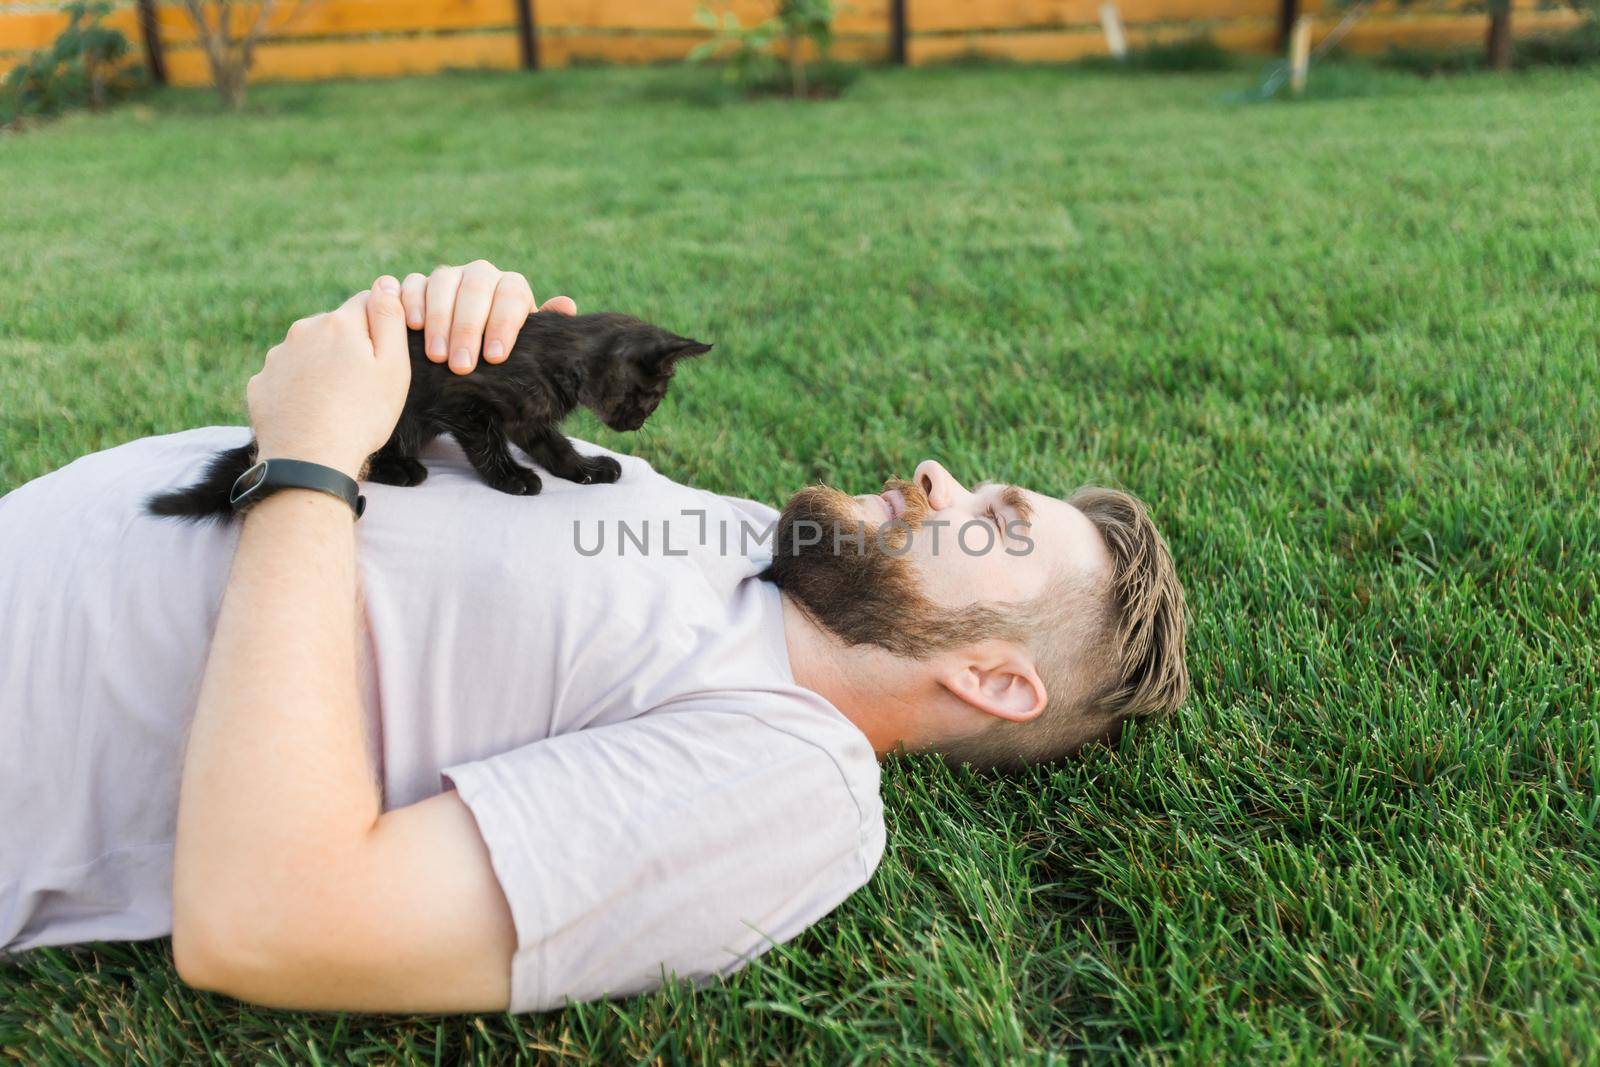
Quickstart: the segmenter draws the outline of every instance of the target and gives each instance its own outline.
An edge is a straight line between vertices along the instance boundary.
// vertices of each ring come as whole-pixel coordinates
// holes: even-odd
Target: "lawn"
[[[576,432],[638,454],[679,480],[776,502],[810,479],[864,492],[932,455],[964,478],[1005,478],[1050,491],[1109,481],[1147,498],[1170,540],[1191,599],[1193,699],[1179,715],[1064,767],[996,781],[914,760],[886,770],[889,847],[872,883],[825,922],[726,983],[533,1017],[359,1018],[264,1012],[184,988],[163,942],[37,953],[0,972],[0,1045],[24,1062],[167,1061],[190,1054],[253,1062],[585,1060],[682,1062],[1017,1061],[1068,1055],[1159,1061],[1592,1060],[1600,1055],[1600,363],[1600,77],[1566,73],[1434,80],[1330,69],[1319,96],[1297,104],[1233,104],[1248,75],[1129,75],[1043,69],[950,68],[869,73],[837,102],[711,106],[693,91],[703,72],[594,70],[260,89],[245,115],[221,115],[203,93],[177,93],[0,140],[0,492],[94,450],[145,435],[244,420],[243,383],[292,319],[330,306],[377,275],[484,256],[590,308],[628,310],[717,343],[640,436]]]

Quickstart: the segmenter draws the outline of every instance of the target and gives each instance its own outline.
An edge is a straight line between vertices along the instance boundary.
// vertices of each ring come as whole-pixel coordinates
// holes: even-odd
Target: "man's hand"
[[[405,321],[410,328],[424,330],[425,351],[431,362],[442,363],[448,355],[450,370],[465,375],[476,367],[480,353],[489,364],[505,361],[524,322],[535,309],[575,315],[577,306],[569,297],[557,296],[538,306],[527,279],[520,273],[503,271],[481,259],[464,266],[440,266],[427,276],[413,272],[404,279],[401,296],[406,312]]]
[[[383,276],[368,291],[356,294],[335,311],[300,320],[291,326],[283,342],[268,352],[263,369],[248,382],[247,400],[260,458],[285,457],[322,463],[358,479],[363,462],[389,439],[403,407],[410,383],[410,366],[399,284],[392,276]]]

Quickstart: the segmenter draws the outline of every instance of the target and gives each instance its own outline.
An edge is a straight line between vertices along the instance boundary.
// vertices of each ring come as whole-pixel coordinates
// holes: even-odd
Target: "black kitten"
[[[575,407],[588,407],[607,427],[621,431],[638,430],[663,399],[678,360],[707,352],[712,347],[674,334],[630,316],[610,312],[573,316],[540,311],[527,319],[507,359],[499,364],[481,363],[472,374],[461,376],[426,358],[421,330],[408,330],[412,378],[404,409],[388,442],[368,459],[365,480],[400,486],[419,485],[429,473],[415,455],[438,434],[451,432],[484,482],[502,493],[536,495],[543,487],[538,474],[514,460],[507,443],[514,443],[555,476],[584,484],[615,482],[621,466],[609,456],[582,457],[558,428]],[[146,507],[154,515],[227,521],[233,514],[228,498],[235,480],[255,462],[255,440],[217,454],[196,485],[148,497]]]

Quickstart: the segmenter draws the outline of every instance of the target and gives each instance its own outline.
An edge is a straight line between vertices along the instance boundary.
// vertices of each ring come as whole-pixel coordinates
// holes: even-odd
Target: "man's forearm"
[[[270,922],[273,903],[312,891],[319,877],[373,827],[380,813],[379,794],[369,765],[356,676],[356,572],[353,524],[348,506],[318,491],[286,490],[271,496],[246,514],[198,700],[183,773],[177,832],[174,886],[175,936],[222,921]]]
[[[518,932],[471,811],[459,797],[445,792],[385,813],[369,759],[356,674],[357,590],[353,519],[346,503],[313,490],[284,490],[257,504],[245,517],[198,699],[180,791],[173,892],[173,951],[180,977],[196,985],[274,1006],[393,1011],[503,1009]],[[411,368],[398,281],[387,275],[331,312],[299,320],[245,389],[260,455],[309,459],[351,474],[391,436],[407,393]]]

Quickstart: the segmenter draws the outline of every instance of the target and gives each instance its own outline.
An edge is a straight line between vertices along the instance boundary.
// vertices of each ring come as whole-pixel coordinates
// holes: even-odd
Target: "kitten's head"
[[[580,399],[608,428],[621,431],[637,430],[654,411],[666,393],[676,366],[684,359],[701,355],[713,346],[682,337],[645,322],[616,314],[614,329],[596,351]]]

